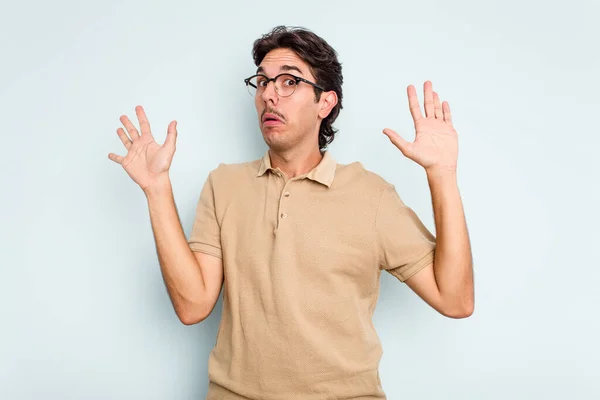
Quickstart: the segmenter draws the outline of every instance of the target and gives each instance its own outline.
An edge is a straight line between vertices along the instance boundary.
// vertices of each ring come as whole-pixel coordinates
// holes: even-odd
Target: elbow
[[[458,319],[462,319],[470,317],[474,311],[474,302],[472,298],[468,301],[464,302],[459,305],[452,307],[448,307],[442,310],[441,314],[449,318]]]
[[[472,284],[471,286],[459,292],[456,292],[451,295],[443,296],[442,306],[440,311],[444,316],[455,319],[461,319],[470,317],[474,312],[475,295]]]
[[[207,318],[211,313],[201,309],[180,309],[176,310],[176,314],[179,319],[181,323],[188,326],[196,324],[201,322]]]
[[[201,322],[205,319],[207,318],[207,316],[201,315],[192,315],[188,314],[182,315],[178,314],[178,317],[181,322],[185,325],[189,326],[194,325]]]
[[[201,322],[207,318],[212,312],[216,305],[216,299],[212,300],[201,296],[200,298],[188,299],[178,304],[175,308],[176,313],[180,321],[185,325],[193,325]]]
[[[178,315],[180,321],[185,325],[189,326],[194,325],[202,321],[204,318],[194,316],[182,315]]]
[[[462,319],[470,317],[473,313],[474,312],[474,308],[467,308],[469,309],[454,310],[450,312],[446,312],[442,314],[446,316],[446,317],[454,319]]]

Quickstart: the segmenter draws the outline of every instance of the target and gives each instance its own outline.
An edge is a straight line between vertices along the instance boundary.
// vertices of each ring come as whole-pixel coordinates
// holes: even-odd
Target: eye
[[[257,86],[260,87],[265,87],[267,84],[267,82],[265,78],[263,77],[258,77],[257,80]]]
[[[292,86],[296,85],[296,83],[295,79],[288,78],[284,80],[284,85],[287,86]]]

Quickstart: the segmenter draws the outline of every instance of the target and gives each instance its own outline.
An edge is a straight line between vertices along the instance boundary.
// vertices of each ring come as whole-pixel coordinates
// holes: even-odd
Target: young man
[[[223,285],[223,310],[215,347],[209,356],[209,388],[207,399],[385,399],[378,371],[382,350],[371,320],[378,296],[381,271],[385,270],[397,277],[439,313],[452,318],[463,318],[473,313],[474,301],[471,249],[456,179],[457,139],[447,102],[442,103],[429,82],[424,82],[424,117],[412,85],[406,90],[416,131],[416,140],[410,144],[389,128],[383,131],[402,154],[425,168],[431,190],[437,239],[426,229],[412,209],[404,204],[392,185],[357,162],[346,165],[336,163],[326,148],[336,134],[332,125],[342,106],[342,75],[336,52],[321,38],[307,30],[278,27],[254,43],[253,56],[258,70],[244,81],[254,98],[260,130],[269,148],[261,159],[239,164],[221,164],[210,173],[202,189],[190,238],[186,241],[174,203],[168,172],[175,151],[176,121],[170,123],[166,142],[160,147],[154,140],[142,107],[135,107],[142,133],[141,137],[126,115],[120,118],[132,139],[128,138],[120,127],[117,132],[129,153],[124,158],[111,153],[108,158],[122,165],[147,196],[162,274],[178,318],[187,325],[203,321],[212,312]]]

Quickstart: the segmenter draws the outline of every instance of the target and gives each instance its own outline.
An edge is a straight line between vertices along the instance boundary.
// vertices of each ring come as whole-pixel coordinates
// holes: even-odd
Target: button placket
[[[292,182],[292,180],[288,180],[284,185],[282,192],[282,195],[280,196],[278,217],[279,215],[278,222],[278,227],[280,222],[280,221],[287,218],[288,216],[286,203],[287,204],[286,200],[290,197],[290,193],[287,189],[288,185]]]

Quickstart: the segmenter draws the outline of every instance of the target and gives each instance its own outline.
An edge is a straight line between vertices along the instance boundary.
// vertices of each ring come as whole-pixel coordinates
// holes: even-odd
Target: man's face
[[[318,132],[323,113],[323,94],[320,101],[315,103],[315,94],[313,86],[300,81],[291,97],[281,97],[275,90],[275,82],[269,82],[264,91],[256,95],[255,102],[259,124],[265,141],[270,148],[276,150],[288,150],[296,146],[300,143],[318,142]],[[309,65],[297,56],[295,52],[289,49],[280,48],[270,51],[264,58],[256,71],[271,78],[281,73],[289,73],[316,83],[315,78],[310,71]],[[280,121],[268,120],[269,114],[274,114]]]

